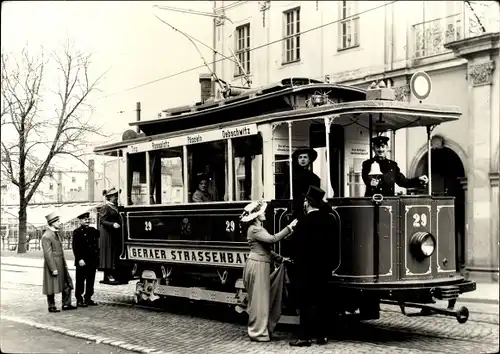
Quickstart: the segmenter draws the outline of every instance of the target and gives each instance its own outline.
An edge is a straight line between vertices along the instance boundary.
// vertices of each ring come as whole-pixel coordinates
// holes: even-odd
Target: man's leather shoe
[[[87,300],[86,301],[86,305],[91,306],[97,306],[97,303],[90,299],[89,299]]]
[[[328,339],[327,337],[323,337],[321,338],[317,338],[316,343],[316,344],[320,345],[324,345],[328,343]]]
[[[77,300],[77,307],[87,307],[87,305],[83,300],[79,300],[78,302]]]
[[[59,312],[60,312],[60,310],[54,307],[52,307],[48,309],[48,312],[52,313]]]
[[[312,345],[311,340],[305,340],[297,339],[299,340],[295,340],[289,343],[290,346],[297,347],[308,347]]]
[[[63,311],[69,310],[73,310],[78,308],[72,305],[64,305],[62,308]]]

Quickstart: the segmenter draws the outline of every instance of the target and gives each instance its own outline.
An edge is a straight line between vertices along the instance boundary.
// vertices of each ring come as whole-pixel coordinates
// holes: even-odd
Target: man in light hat
[[[94,284],[99,255],[99,231],[95,228],[89,225],[90,221],[90,212],[85,212],[78,216],[81,226],[73,231],[72,247],[75,258],[76,276],[76,288],[75,293],[78,307],[84,307],[97,305],[91,298],[94,292]],[[83,297],[84,291],[85,287],[85,294]]]
[[[60,225],[59,216],[54,212],[46,216],[48,227],[42,236],[41,240],[44,257],[43,290],[43,294],[47,296],[48,307],[48,311],[52,313],[61,311],[55,306],[55,294],[62,293],[62,310],[72,310],[77,308],[71,305],[71,291],[73,288],[73,283],[68,270],[61,239],[59,233]]]
[[[318,155],[314,149],[304,147],[296,150],[292,155],[293,179],[292,177],[293,196],[292,219],[300,218],[303,214],[303,199],[308,190],[309,186],[315,186],[319,188],[321,184],[320,178],[312,172],[311,167]]]
[[[298,305],[300,312],[300,319],[298,339],[290,342],[290,346],[311,346],[311,340],[315,337],[317,345],[323,345],[327,343],[327,312],[325,307],[329,301],[325,298],[328,291],[328,284],[336,260],[331,256],[338,254],[338,227],[330,208],[324,200],[325,191],[315,186],[310,186],[302,201],[305,215],[297,224],[295,232],[291,237],[294,247],[293,260],[296,267],[296,286],[298,298]]]
[[[114,277],[112,272],[115,270],[118,253],[117,247],[118,248],[121,237],[121,225],[122,223],[118,208],[118,197],[119,191],[113,187],[105,193],[106,200],[105,204],[101,207],[99,214],[99,225],[100,232],[99,247],[100,251],[99,262],[99,269],[104,272],[104,278],[102,283],[111,284],[120,284]]]
[[[379,136],[372,138],[372,148],[375,154],[373,158],[364,161],[362,165],[362,177],[366,187],[365,197],[370,197],[376,194],[381,194],[384,196],[395,196],[395,184],[404,188],[415,188],[424,186],[428,183],[428,179],[425,175],[415,178],[408,179],[402,174],[398,165],[396,162],[391,160],[386,157],[388,148],[388,144],[389,138],[384,136]],[[371,175],[372,164],[380,166],[380,174],[375,175]]]

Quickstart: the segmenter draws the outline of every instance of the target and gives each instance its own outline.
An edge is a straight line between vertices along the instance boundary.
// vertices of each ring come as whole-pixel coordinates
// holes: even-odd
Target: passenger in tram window
[[[209,182],[209,178],[207,175],[203,174],[199,174],[197,177],[197,185],[196,190],[193,194],[192,199],[193,202],[198,203],[209,202],[213,201],[213,196],[209,193],[208,188]]]
[[[293,245],[293,254],[292,258],[296,267],[296,278],[295,287],[297,292],[300,315],[299,338],[289,343],[292,346],[311,346],[311,339],[315,338],[320,345],[327,343],[327,325],[326,316],[327,312],[325,306],[329,300],[326,296],[328,288],[328,283],[331,273],[332,255],[337,254],[336,244],[339,236],[336,232],[336,221],[333,215],[328,211],[327,204],[323,200],[326,191],[311,185],[303,200],[303,207],[305,215],[297,224],[295,233],[291,238]]]
[[[384,136],[377,136],[372,139],[372,148],[375,154],[373,158],[364,161],[362,165],[362,177],[366,187],[365,197],[370,197],[376,194],[381,194],[384,196],[395,196],[395,183],[399,186],[405,188],[416,188],[424,186],[428,183],[428,177],[424,175],[416,178],[407,178],[402,174],[398,165],[396,162],[386,158],[389,138]],[[377,162],[380,169],[380,175],[370,175],[372,166],[375,167]]]
[[[99,265],[99,269],[104,272],[104,276],[103,283],[112,284],[118,284],[113,275],[118,255],[117,249],[121,238],[121,217],[120,217],[117,205],[119,191],[114,188],[112,188],[106,192],[106,203],[101,207],[100,212],[99,228],[100,230],[99,246],[100,250]]]
[[[248,295],[248,302],[246,310],[249,316],[247,333],[252,341],[264,342],[270,341],[272,333],[281,316],[281,301],[283,293],[284,273],[284,267],[280,268],[271,275],[271,262],[281,263],[290,259],[280,256],[271,250],[271,246],[292,233],[297,221],[293,221],[282,230],[274,235],[270,235],[262,225],[265,220],[266,202],[252,202],[246,206],[240,217],[242,234],[246,234],[250,248],[250,252],[243,271],[243,283]]]
[[[311,167],[317,157],[317,153],[314,149],[308,148],[300,148],[295,151],[292,156],[292,168],[293,176],[292,180],[293,186],[293,195],[292,218],[299,218],[303,216],[303,199],[308,190],[311,185],[319,188],[321,183],[320,178],[312,172]]]

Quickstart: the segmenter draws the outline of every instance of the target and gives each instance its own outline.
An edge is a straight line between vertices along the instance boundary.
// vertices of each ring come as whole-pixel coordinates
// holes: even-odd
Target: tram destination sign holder
[[[432,91],[432,83],[430,78],[428,74],[424,71],[420,71],[413,74],[410,80],[410,90],[414,97],[418,99],[420,104],[424,100],[428,98]]]
[[[419,100],[419,103],[428,98],[432,91],[432,82],[429,75],[425,71],[420,71],[413,74],[410,80],[410,91],[413,96]],[[426,126],[427,136],[427,145],[428,150],[427,157],[429,181],[427,186],[429,195],[432,196],[432,183],[431,160],[431,136],[434,126]]]

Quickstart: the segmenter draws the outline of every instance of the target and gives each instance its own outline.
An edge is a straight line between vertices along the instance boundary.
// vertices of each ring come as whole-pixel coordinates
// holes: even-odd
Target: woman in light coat
[[[270,341],[272,333],[281,315],[281,300],[283,288],[283,276],[277,277],[276,271],[271,278],[271,261],[280,263],[288,260],[271,250],[272,244],[276,243],[292,233],[297,220],[295,220],[275,235],[270,235],[263,226],[267,202],[253,202],[245,207],[240,219],[242,226],[242,232],[246,233],[250,249],[250,253],[245,265],[243,273],[243,282],[248,295],[248,303],[246,311],[249,315],[248,326],[248,334],[251,340],[262,342]]]

